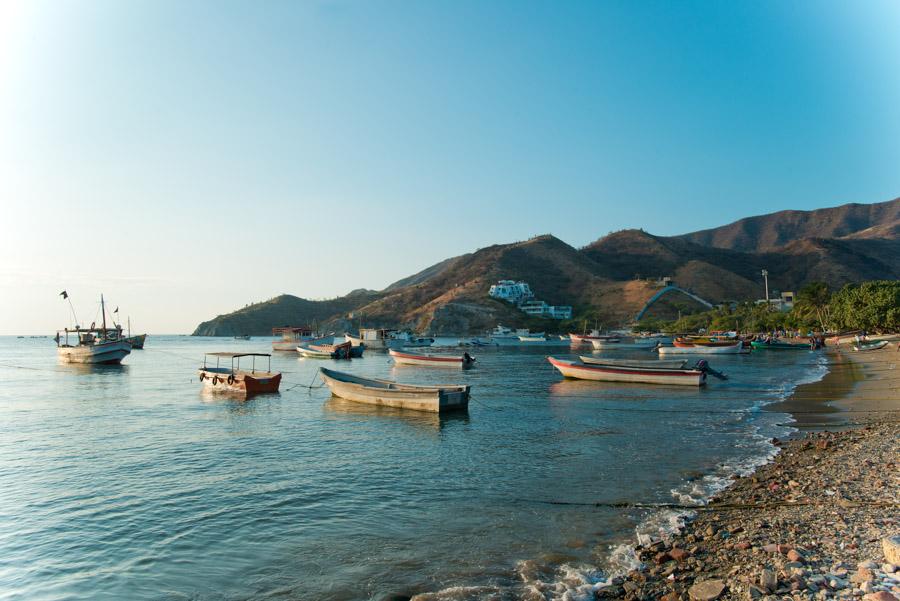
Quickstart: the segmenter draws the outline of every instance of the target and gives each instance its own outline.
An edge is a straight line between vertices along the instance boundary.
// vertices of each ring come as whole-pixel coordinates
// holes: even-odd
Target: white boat
[[[285,326],[272,329],[273,336],[280,337],[280,340],[276,340],[272,342],[273,350],[280,351],[295,351],[298,346],[315,338],[312,328],[306,327],[299,327]]]
[[[661,355],[692,354],[701,354],[705,355],[712,354],[737,354],[742,352],[743,348],[743,344],[740,340],[732,345],[726,346],[704,346],[700,345],[680,347],[670,346],[659,346],[656,350]]]
[[[706,372],[698,369],[647,368],[643,367],[591,365],[579,362],[562,360],[552,357],[548,357],[548,361],[565,377],[579,379],[599,381],[673,385],[702,386],[706,380]]]
[[[581,356],[579,358],[584,364],[615,366],[651,368],[678,369],[684,369],[687,363],[687,359],[661,360],[663,359],[647,360],[623,359],[613,359],[597,357]]]
[[[81,328],[76,325],[75,330],[64,329],[61,333],[57,331],[56,338],[59,359],[69,363],[94,364],[119,364],[131,351],[132,347],[130,343],[123,338],[121,326],[114,328],[106,328],[105,302],[101,294],[102,328],[96,328],[93,323],[90,328]],[[71,344],[69,338],[70,333],[76,337],[76,342]]]
[[[406,352],[390,348],[389,353],[397,365],[410,365],[440,367],[466,367],[472,365],[476,360],[466,352],[461,355],[447,355],[419,354]]]
[[[516,340],[522,337],[544,337],[545,332],[539,332],[533,333],[527,328],[520,328],[513,330],[507,327],[498,324],[489,334],[490,337],[495,340]]]
[[[589,340],[594,350],[627,349],[651,349],[657,346],[659,343],[656,339],[626,338],[602,339],[593,338]]]
[[[396,331],[391,329],[365,328],[361,328],[358,334],[345,333],[346,340],[350,342],[353,347],[357,347],[363,345],[368,349],[379,350],[385,350],[393,346],[397,348],[401,347],[402,343],[393,339],[392,336]]]
[[[324,368],[320,368],[321,377],[334,395],[350,401],[406,409],[438,413],[456,410],[467,410],[471,390],[468,385],[424,386],[403,384],[388,380],[366,378]]]
[[[548,340],[542,335],[529,335],[527,336],[523,335],[518,336],[518,340],[522,342],[545,342]]]
[[[858,352],[862,352],[878,350],[888,346],[889,342],[885,340],[870,342],[869,341],[863,342],[859,342],[853,345],[853,350]]]
[[[387,341],[388,348],[422,348],[432,346],[435,342],[434,338],[418,336],[408,332],[391,332]]]

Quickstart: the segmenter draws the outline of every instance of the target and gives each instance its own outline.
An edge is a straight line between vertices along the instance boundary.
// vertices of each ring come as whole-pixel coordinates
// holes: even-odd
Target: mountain
[[[890,201],[872,204],[846,204],[838,207],[808,211],[787,210],[760,216],[746,218],[724,226],[683,235],[678,238],[706,246],[749,252],[761,252],[775,250],[798,239],[807,238],[885,237],[885,233],[896,238],[900,219],[900,197]]]
[[[268,334],[273,326],[318,323],[323,330],[340,332],[360,327],[399,327],[437,334],[480,333],[498,324],[551,330],[564,324],[529,317],[511,305],[486,296],[490,285],[500,279],[526,280],[538,298],[552,304],[572,305],[577,318],[612,326],[628,322],[657,291],[664,276],[709,302],[754,300],[763,296],[762,269],[768,270],[770,290],[797,290],[809,281],[824,281],[834,287],[863,280],[900,278],[900,199],[871,205],[852,204],[813,211],[786,211],[744,219],[722,227],[678,236],[656,236],[640,230],[624,230],[607,235],[578,250],[550,234],[508,244],[498,244],[445,260],[398,281],[380,291],[356,290],[345,296],[325,301],[310,301],[286,294],[201,323],[194,333],[198,335]],[[667,295],[652,307],[654,315],[671,316],[703,307],[685,295]]]
[[[199,324],[192,335],[201,336],[270,335],[273,327],[322,323],[349,312],[359,305],[377,297],[379,293],[365,290],[356,290],[345,296],[330,300],[320,301],[312,301],[286,294],[281,295],[264,302],[254,303],[236,311]]]

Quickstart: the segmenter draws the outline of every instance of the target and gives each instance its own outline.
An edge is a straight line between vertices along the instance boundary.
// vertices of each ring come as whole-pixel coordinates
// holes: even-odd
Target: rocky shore
[[[739,479],[714,499],[669,540],[657,540],[635,549],[643,567],[594,591],[597,599],[731,600],[788,599],[861,599],[865,601],[900,601],[900,422],[900,379],[893,365],[900,360],[895,343],[886,350],[863,354],[841,353],[839,360],[857,362],[866,376],[838,405],[841,409],[854,411],[855,428],[834,432],[811,432],[790,441],[773,441],[781,450],[774,460],[749,477]]]

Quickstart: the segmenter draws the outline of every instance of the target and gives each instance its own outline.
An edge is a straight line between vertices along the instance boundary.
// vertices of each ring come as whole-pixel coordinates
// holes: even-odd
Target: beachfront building
[[[535,300],[529,300],[518,307],[524,312],[532,316],[545,318],[558,319],[571,319],[572,315],[572,306],[558,306],[548,305],[545,301]]]
[[[530,288],[529,284],[523,281],[501,280],[498,283],[491,286],[488,295],[494,298],[514,304],[519,305],[528,300],[533,298],[534,295]]]
[[[778,298],[761,299],[756,301],[757,305],[766,303],[767,299],[770,307],[780,311],[788,312],[793,308],[795,295],[791,290],[786,292],[781,292]]]

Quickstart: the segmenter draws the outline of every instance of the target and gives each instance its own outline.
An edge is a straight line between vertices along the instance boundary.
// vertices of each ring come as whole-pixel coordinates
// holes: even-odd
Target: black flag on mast
[[[119,308],[117,306],[116,308],[113,312],[113,313],[117,313],[119,312]]]
[[[63,290],[60,294],[64,299],[68,299],[68,296],[67,291]]]

